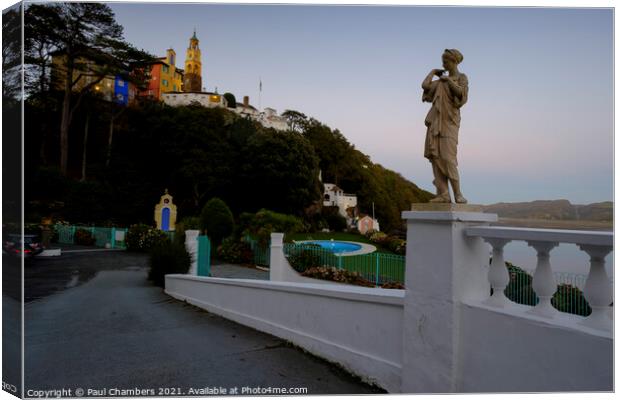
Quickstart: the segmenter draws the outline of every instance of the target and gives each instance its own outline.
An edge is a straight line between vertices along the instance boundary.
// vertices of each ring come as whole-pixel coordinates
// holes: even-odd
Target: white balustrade
[[[605,329],[612,324],[608,311],[613,300],[613,289],[612,284],[605,270],[605,256],[613,249],[608,246],[586,245],[580,245],[581,250],[585,251],[590,257],[590,269],[584,290],[584,295],[589,304],[592,309],[592,313],[586,319],[582,324],[599,329]]]
[[[508,304],[508,300],[504,292],[510,281],[510,277],[506,268],[503,253],[503,248],[509,241],[508,239],[496,238],[488,238],[484,237],[483,239],[492,246],[492,260],[488,275],[488,279],[493,290],[491,297],[484,303],[501,308]]]
[[[559,312],[552,306],[551,300],[557,289],[557,284],[554,279],[550,261],[550,251],[560,243],[556,242],[535,241],[528,241],[528,245],[537,251],[537,266],[533,278],[532,287],[539,298],[539,303],[529,312],[542,316],[551,318]]]
[[[493,258],[489,272],[488,277],[493,293],[484,303],[491,306],[502,308],[509,302],[503,292],[509,282],[509,275],[504,263],[503,249],[505,245],[511,241],[524,241],[537,252],[537,264],[532,283],[532,287],[539,299],[539,303],[528,312],[541,317],[552,319],[560,313],[553,307],[551,301],[557,289],[557,285],[553,277],[553,272],[550,257],[550,251],[561,243],[575,244],[590,256],[590,268],[584,291],[584,296],[592,309],[592,313],[581,322],[584,326],[600,330],[610,331],[613,325],[611,307],[613,300],[613,290],[612,283],[605,270],[605,258],[613,249],[613,232],[605,232],[520,228],[491,226],[468,227],[466,234],[473,237],[479,237],[492,246]]]

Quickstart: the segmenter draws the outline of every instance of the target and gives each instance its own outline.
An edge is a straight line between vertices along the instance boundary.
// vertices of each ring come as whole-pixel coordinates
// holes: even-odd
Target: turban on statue
[[[460,64],[463,60],[463,55],[456,49],[445,49],[445,53],[446,53],[452,57],[456,62],[458,64]]]

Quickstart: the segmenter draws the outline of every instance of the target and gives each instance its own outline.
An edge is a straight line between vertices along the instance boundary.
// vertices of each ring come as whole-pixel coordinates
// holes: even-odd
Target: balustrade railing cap
[[[613,232],[551,229],[546,229],[515,227],[489,226],[482,226],[478,227],[472,227],[467,229],[467,235],[488,238],[501,238],[513,240],[536,241],[541,241],[601,246],[613,246]]]
[[[497,214],[485,213],[477,210],[481,210],[480,206],[471,205],[451,204],[424,204],[424,207],[420,204],[412,205],[416,210],[402,212],[402,218],[408,220],[434,221],[485,222],[496,222],[498,219]],[[420,210],[425,207],[427,210]]]

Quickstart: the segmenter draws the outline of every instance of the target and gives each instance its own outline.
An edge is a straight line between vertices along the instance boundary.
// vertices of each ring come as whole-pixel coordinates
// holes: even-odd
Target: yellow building
[[[161,99],[161,94],[169,92],[179,92],[183,90],[183,82],[184,70],[175,67],[176,57],[176,52],[172,49],[168,49],[166,57],[161,57],[151,65],[150,73],[151,77],[148,87],[141,95],[149,96],[157,99]]]
[[[202,69],[201,56],[201,52],[199,46],[199,40],[197,39],[195,29],[194,34],[190,39],[190,43],[186,53],[184,84],[184,92],[202,92],[202,80],[201,73]]]

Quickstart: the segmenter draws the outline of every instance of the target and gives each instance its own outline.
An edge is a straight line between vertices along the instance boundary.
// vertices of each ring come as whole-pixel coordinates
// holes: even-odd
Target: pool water
[[[329,250],[335,253],[344,253],[356,251],[361,250],[362,246],[358,244],[346,242],[333,241],[329,240],[318,240],[316,241],[307,241],[303,243],[308,244],[315,244],[320,246],[321,248]]]

